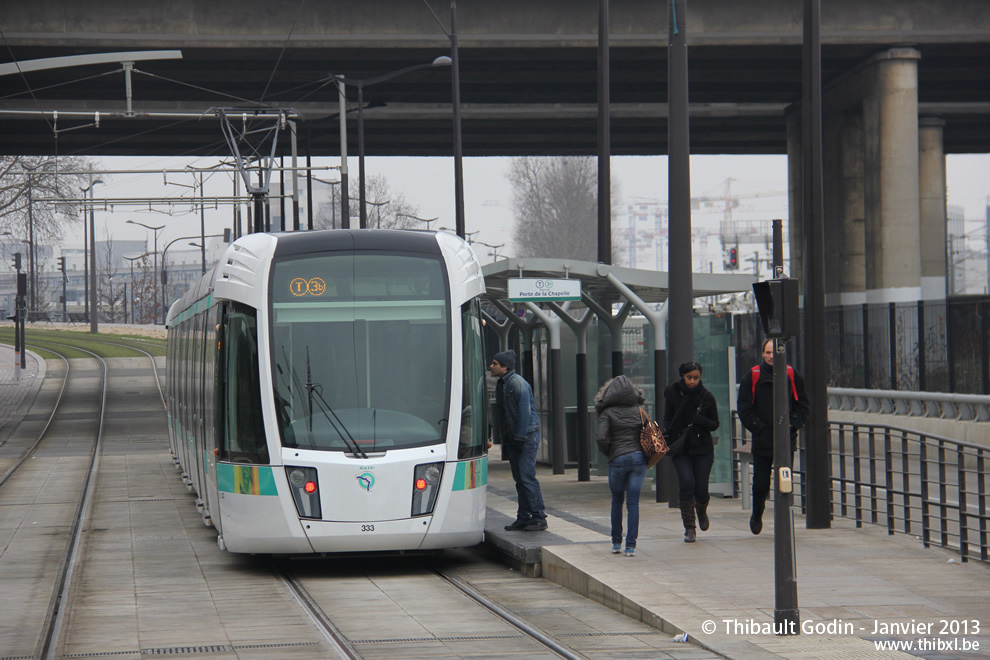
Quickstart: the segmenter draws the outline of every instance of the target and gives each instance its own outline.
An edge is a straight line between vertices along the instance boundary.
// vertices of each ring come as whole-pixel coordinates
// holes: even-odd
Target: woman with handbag
[[[640,433],[643,427],[643,422],[640,416],[640,406],[644,400],[642,391],[636,387],[628,377],[620,375],[605,383],[595,397],[595,407],[598,424],[596,441],[600,451],[609,459],[609,486],[611,493],[611,522],[612,554],[619,554],[622,542],[622,517],[624,500],[628,513],[628,521],[624,554],[629,557],[634,556],[638,537],[640,493],[646,473],[646,460],[640,442]]]
[[[664,392],[665,406],[663,427],[678,478],[680,507],[685,534],[684,541],[693,544],[696,540],[695,513],[698,525],[703,532],[709,528],[707,509],[709,501],[709,478],[714,459],[714,444],[711,433],[720,426],[715,398],[701,383],[701,365],[693,360],[679,366],[680,380],[667,387]]]

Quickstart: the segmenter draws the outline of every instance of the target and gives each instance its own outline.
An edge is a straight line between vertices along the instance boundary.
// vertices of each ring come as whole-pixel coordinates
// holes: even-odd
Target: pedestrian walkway
[[[828,658],[990,657],[990,567],[977,562],[961,563],[958,555],[939,549],[925,549],[915,536],[888,536],[885,529],[873,526],[856,529],[852,522],[837,517],[827,530],[806,530],[803,516],[795,512],[796,571],[802,635],[779,636],[772,633],[775,606],[773,504],[769,504],[760,536],[750,534],[748,514],[737,499],[713,499],[709,509],[712,527],[693,544],[684,543],[679,510],[657,502],[648,477],[641,502],[640,534],[635,558],[610,554],[610,496],[606,477],[593,476],[590,482],[577,482],[576,469],[554,476],[548,466],[537,467],[549,516],[548,532],[506,532],[502,527],[516,517],[515,491],[507,462],[499,460],[499,447],[495,446],[489,460],[487,543],[545,578],[671,634],[688,633],[689,641],[730,658]],[[914,646],[900,651],[878,648],[878,642],[911,642]]]
[[[46,362],[35,354],[28,351],[25,362],[25,368],[20,370],[20,378],[16,378],[15,352],[12,346],[0,343],[0,445],[4,444],[20,423],[34,399],[46,374]]]

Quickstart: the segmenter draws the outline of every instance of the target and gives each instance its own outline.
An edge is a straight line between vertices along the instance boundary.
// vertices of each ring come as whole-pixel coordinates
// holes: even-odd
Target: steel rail
[[[91,455],[90,467],[83,485],[83,494],[76,508],[66,543],[66,547],[58,567],[52,597],[48,608],[40,642],[35,657],[47,660],[54,659],[63,634],[63,626],[74,570],[80,554],[80,541],[86,522],[90,518],[96,485],[96,476],[99,470],[108,380],[108,368],[106,363],[99,355],[88,350],[55,342],[41,342],[74,349],[89,354],[98,360],[103,368],[103,374],[96,436]]]
[[[434,568],[434,573],[488,610],[514,627],[518,629],[560,657],[572,660],[583,660],[585,656],[577,654],[569,648],[561,644],[523,619],[497,603],[461,579]]]
[[[51,425],[62,399],[68,381],[70,369],[70,364],[68,360],[65,356],[54,351],[50,351],[59,356],[63,361],[65,365],[65,372],[61,386],[50,416],[37,438],[22,456],[12,464],[10,468],[0,477],[0,488],[4,485],[10,476],[14,474],[19,467],[32,455],[47,433]]]

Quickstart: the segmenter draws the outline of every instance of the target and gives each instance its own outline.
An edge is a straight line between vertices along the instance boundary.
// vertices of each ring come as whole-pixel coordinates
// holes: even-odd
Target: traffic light
[[[13,252],[14,262],[14,268],[18,273],[21,269],[21,252]]]
[[[738,270],[739,266],[738,261],[738,247],[731,247],[729,250],[729,257],[727,266],[729,270]]]
[[[64,256],[57,257],[58,265],[58,270],[65,274],[66,271],[66,260]]]

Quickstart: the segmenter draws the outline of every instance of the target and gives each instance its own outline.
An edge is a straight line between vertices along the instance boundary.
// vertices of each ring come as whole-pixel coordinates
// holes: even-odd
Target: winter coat
[[[496,388],[496,393],[503,431],[503,438],[513,438],[520,441],[527,440],[529,433],[539,430],[540,424],[532,389],[527,381],[513,369],[501,377],[502,391],[500,395],[498,384]]]
[[[711,434],[720,426],[715,397],[699,382],[695,388],[688,388],[683,379],[670,384],[664,391],[665,409],[662,427],[664,436],[668,443],[675,442],[688,428],[688,434],[683,454],[692,455],[714,454],[714,442]]]
[[[739,387],[737,405],[739,416],[744,427],[752,433],[752,451],[754,455],[773,456],[773,367],[764,361],[760,365],[760,374],[756,384],[754,399],[752,371],[746,372]],[[794,378],[793,390],[789,381],[786,385],[788,393],[791,449],[796,449],[798,429],[804,425],[807,420],[810,406],[803,378],[796,370],[792,370]],[[793,393],[796,389],[796,401]]]
[[[596,441],[601,452],[607,456],[610,462],[619,456],[641,450],[640,434],[643,424],[639,410],[644,401],[642,391],[637,388],[628,377],[621,375],[607,382],[595,397],[595,405],[598,422]]]

